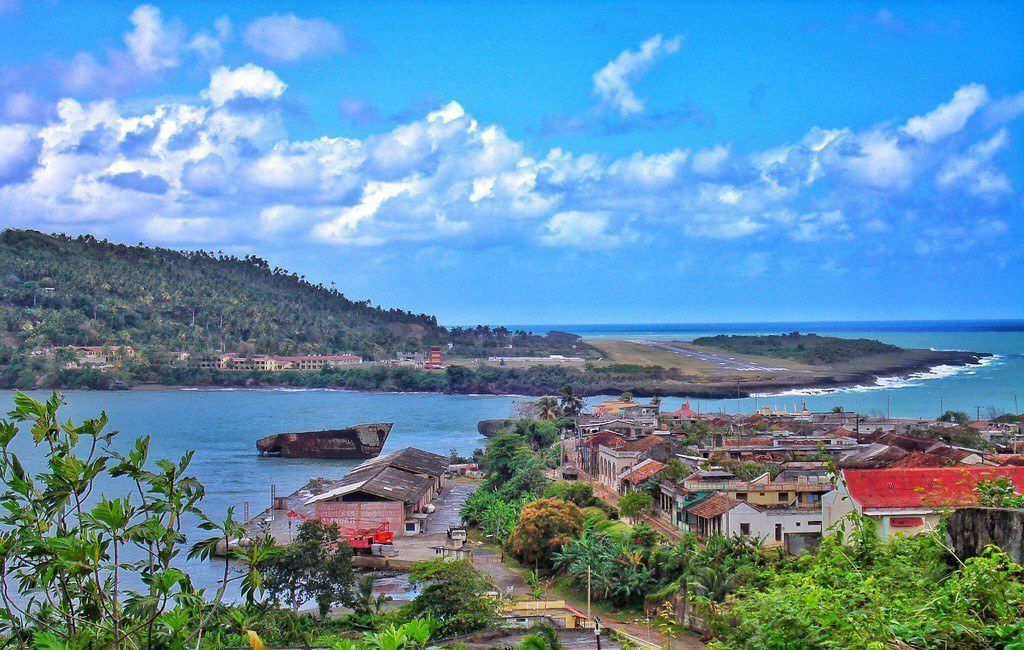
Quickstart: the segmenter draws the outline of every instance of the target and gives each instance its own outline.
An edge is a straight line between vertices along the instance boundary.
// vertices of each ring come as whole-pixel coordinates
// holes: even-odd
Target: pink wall
[[[404,505],[400,502],[390,501],[380,502],[316,502],[316,513],[319,518],[335,523],[340,527],[363,528],[375,528],[385,521],[389,522],[391,531],[401,535],[405,518]]]

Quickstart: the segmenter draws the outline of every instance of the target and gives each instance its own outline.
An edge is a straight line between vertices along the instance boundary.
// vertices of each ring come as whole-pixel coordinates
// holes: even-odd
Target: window
[[[789,500],[789,496],[788,492],[781,492],[778,494],[778,498],[779,502],[788,502]]]
[[[737,500],[746,501],[749,495],[745,492],[738,492],[735,497]]]
[[[819,520],[813,520],[808,522],[809,527],[810,526],[819,526],[823,523]]]
[[[750,535],[750,523],[740,523],[740,534],[746,536]]]
[[[405,524],[405,531],[408,532],[416,532],[416,523],[412,522],[409,522]]]

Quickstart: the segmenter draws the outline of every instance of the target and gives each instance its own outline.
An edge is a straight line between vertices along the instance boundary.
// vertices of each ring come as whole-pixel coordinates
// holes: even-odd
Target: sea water
[[[107,412],[111,429],[120,429],[119,445],[125,449],[136,436],[151,435],[151,458],[176,458],[188,450],[196,450],[191,469],[208,490],[202,508],[214,517],[222,517],[229,507],[236,507],[236,516],[255,515],[269,505],[272,488],[283,494],[297,489],[312,477],[338,478],[358,462],[260,457],[253,445],[258,438],[272,433],[333,428],[364,422],[394,422],[394,427],[384,452],[412,446],[446,454],[453,449],[466,454],[486,442],[476,431],[477,420],[506,417],[521,398],[509,396],[467,396],[415,393],[369,393],[334,390],[272,389],[207,390],[203,388],[112,392],[67,391],[63,417],[78,420]],[[915,323],[832,324],[567,326],[534,327],[535,332],[556,329],[577,332],[586,337],[689,340],[701,335],[720,333],[777,333],[797,330],[823,332],[838,336],[872,338],[906,347],[967,350],[995,355],[981,366],[936,369],[907,378],[886,378],[871,386],[827,391],[812,390],[734,400],[691,400],[690,405],[703,411],[752,412],[756,406],[826,410],[838,405],[864,413],[889,411],[894,416],[936,416],[945,408],[985,416],[990,407],[997,411],[1013,411],[1015,397],[1024,401],[1024,323],[983,324]],[[212,585],[219,576],[219,565],[189,561],[188,567],[198,584]],[[42,469],[28,435],[20,435],[11,445],[31,469]],[[674,409],[685,400],[666,397],[663,408]],[[13,393],[0,391],[0,401],[10,406]],[[192,527],[187,532],[193,542],[203,534]],[[44,398],[48,393],[34,390],[33,395]],[[108,496],[120,494],[113,485]]]

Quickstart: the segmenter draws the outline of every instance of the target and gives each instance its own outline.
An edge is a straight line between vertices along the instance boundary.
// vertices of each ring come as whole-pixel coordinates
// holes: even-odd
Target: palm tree
[[[562,415],[562,411],[557,399],[552,396],[543,396],[535,403],[539,418],[543,420],[549,420],[557,418]]]
[[[582,395],[575,390],[570,384],[566,384],[559,390],[559,400],[564,414],[573,417],[577,417],[583,410],[585,403]]]

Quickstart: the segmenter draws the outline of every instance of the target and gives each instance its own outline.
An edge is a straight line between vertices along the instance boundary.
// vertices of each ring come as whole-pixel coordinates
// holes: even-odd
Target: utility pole
[[[887,419],[891,419],[891,396],[887,396]]]
[[[944,414],[945,413],[944,406],[944,401],[943,397],[940,396],[940,416]]]
[[[980,406],[976,406],[976,421],[980,421]]]
[[[587,618],[591,620],[591,565],[588,564],[587,571]]]
[[[1017,393],[1014,393],[1014,413],[1015,415],[1019,415],[1018,402],[1018,398]]]

